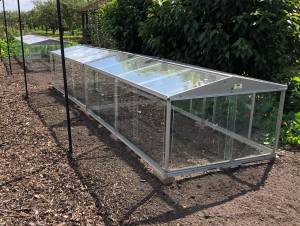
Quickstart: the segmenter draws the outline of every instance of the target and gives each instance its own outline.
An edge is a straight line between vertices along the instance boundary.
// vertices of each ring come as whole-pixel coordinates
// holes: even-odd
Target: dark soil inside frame
[[[168,186],[162,185],[145,164],[122,143],[111,138],[110,133],[93,119],[89,117],[72,103],[71,108],[72,131],[74,148],[74,154],[69,156],[69,163],[95,203],[101,216],[108,225],[220,225],[296,225],[300,223],[300,156],[298,152],[286,152],[274,161],[222,171],[198,175],[192,178],[185,178]],[[49,133],[60,147],[65,150],[67,146],[66,125],[64,106],[64,100],[60,93],[49,87],[50,79],[49,73],[39,73],[29,74],[30,92],[30,98],[27,104],[33,114],[37,115],[48,129]],[[22,92],[21,87],[15,92]]]

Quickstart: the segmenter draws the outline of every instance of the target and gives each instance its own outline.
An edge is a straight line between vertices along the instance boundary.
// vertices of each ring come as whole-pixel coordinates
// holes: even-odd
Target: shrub
[[[148,11],[147,20],[140,22],[140,36],[146,49],[155,55],[212,68],[267,80],[281,82],[287,82],[290,75],[287,71],[293,66],[300,63],[295,60],[300,59],[300,3],[296,0],[261,1],[257,0],[238,1],[232,0],[225,1],[219,0],[212,1],[200,0],[196,1],[190,0],[166,0],[162,1],[155,1]]]
[[[142,42],[138,35],[138,23],[146,18],[148,8],[152,1],[150,0],[115,0],[110,2],[106,5],[100,10],[100,18],[101,16],[103,26],[99,26],[105,31],[104,35],[106,35],[112,38],[112,40],[115,40],[116,44],[119,49],[125,50],[133,52],[140,52],[142,48]]]

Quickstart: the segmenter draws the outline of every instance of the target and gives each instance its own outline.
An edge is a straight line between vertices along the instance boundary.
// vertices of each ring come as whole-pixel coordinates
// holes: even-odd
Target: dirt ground
[[[109,132],[95,121],[84,114],[75,106],[71,105],[72,132],[75,152],[71,155],[67,151],[67,139],[64,100],[59,93],[49,87],[49,74],[45,72],[28,74],[30,96],[28,100],[23,100],[24,88],[23,77],[16,72],[13,76],[6,75],[4,68],[1,64],[0,75],[0,102],[1,106],[0,123],[0,225],[102,225],[300,225],[300,154],[296,147],[284,152],[275,161],[225,171],[213,172],[182,180],[168,186],[162,185],[130,150],[123,144],[111,138]]]

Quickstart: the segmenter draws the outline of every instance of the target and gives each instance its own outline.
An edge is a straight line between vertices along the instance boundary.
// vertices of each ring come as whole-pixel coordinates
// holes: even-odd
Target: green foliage
[[[226,1],[218,0],[212,1],[200,0],[196,1],[190,0],[166,0],[164,1],[155,1],[148,11],[147,20],[140,22],[140,36],[146,48],[150,53],[164,57],[212,68],[267,80],[272,81],[288,81],[289,73],[287,73],[289,69],[297,64],[296,60],[300,58],[300,50],[294,46],[300,46],[300,16],[299,12],[300,4],[297,0],[282,1],[284,0],[270,1],[272,0],[264,1],[254,0],[240,1],[230,0]]]
[[[295,77],[293,78],[292,78],[289,85],[289,89],[287,93],[287,96],[285,104],[285,109],[286,113],[283,118],[283,127],[281,133],[281,135],[282,143],[299,144],[300,146],[300,77]]]
[[[117,48],[133,52],[139,52],[142,48],[142,40],[138,37],[139,22],[144,20],[146,17],[148,8],[152,1],[150,0],[114,0],[107,4],[100,12],[100,18],[103,19],[100,28],[104,31],[104,34],[108,36],[105,37],[110,37],[110,40],[114,40],[117,45]]]
[[[100,7],[99,12],[91,12],[88,17],[89,21],[88,20],[89,28],[89,33],[91,40],[92,43],[97,46],[109,48],[114,49],[116,48],[116,42],[112,36],[111,31],[112,29],[109,22],[109,19],[106,12],[110,11],[110,6],[111,8],[112,4],[107,4]]]

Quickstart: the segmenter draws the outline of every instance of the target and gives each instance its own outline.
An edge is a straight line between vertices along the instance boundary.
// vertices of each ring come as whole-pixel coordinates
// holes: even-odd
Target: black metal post
[[[25,98],[28,98],[28,92],[27,81],[27,77],[25,61],[24,47],[23,40],[23,35],[21,19],[20,7],[20,3],[19,0],[17,0],[18,6],[19,25],[21,41],[22,56],[23,60],[23,69],[24,73],[25,87]]]
[[[72,155],[73,150],[72,145],[72,143],[71,126],[69,108],[69,102],[67,85],[66,68],[65,61],[64,44],[63,35],[62,20],[61,15],[60,0],[56,0],[57,6],[57,12],[59,31],[60,40],[61,54],[62,68],[64,84],[65,103],[66,112],[67,120],[68,139],[69,143],[69,151]]]
[[[6,0],[2,0],[3,9],[4,21],[5,31],[6,35],[7,49],[8,53],[9,63],[10,74],[12,74],[12,70],[11,59],[10,52],[9,39],[8,34],[7,23],[6,16],[5,3],[4,1]]]

